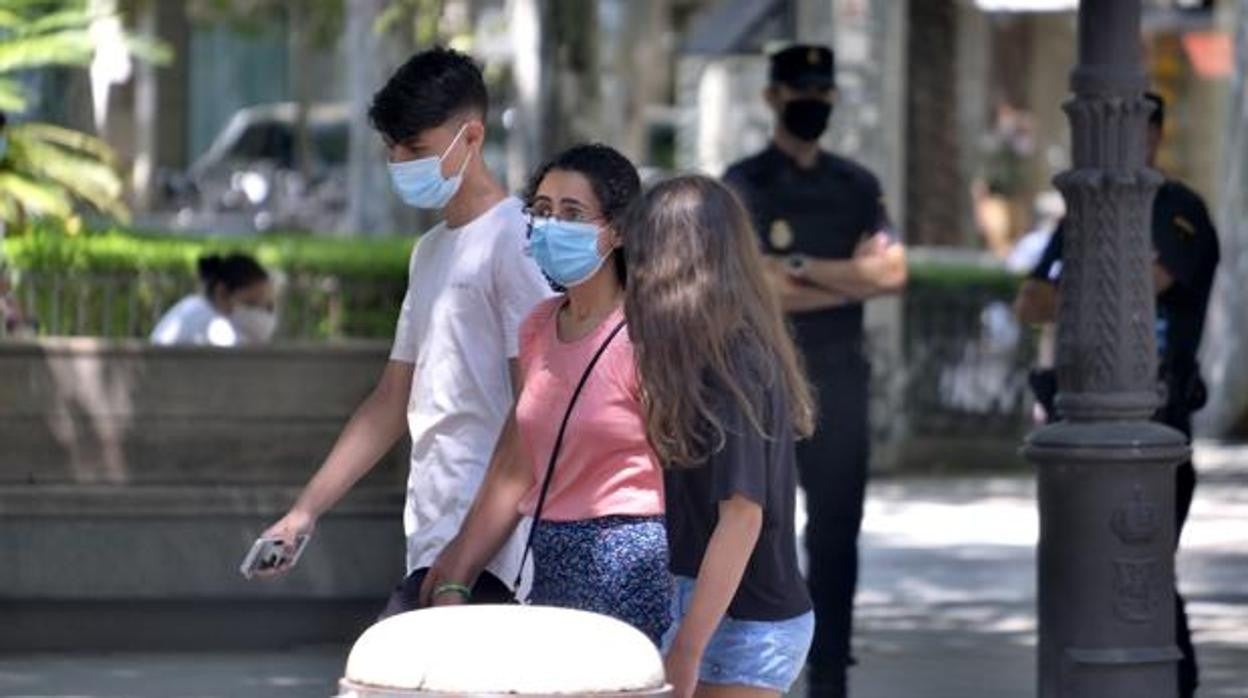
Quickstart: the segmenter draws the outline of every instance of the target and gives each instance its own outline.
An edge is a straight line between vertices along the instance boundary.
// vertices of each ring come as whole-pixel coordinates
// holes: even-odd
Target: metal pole
[[[1150,105],[1143,97],[1147,82],[1141,60],[1140,0],[1082,0],[1079,9],[1078,64],[1071,73],[1072,98],[1065,106],[1072,130],[1072,168],[1054,180],[1068,203],[1058,325],[1058,408],[1065,420],[1031,434],[1023,453],[1038,466],[1040,523],[1039,569],[1039,698],[1172,698],[1177,691],[1174,615],[1174,467],[1189,452],[1182,434],[1148,420],[1159,402],[1151,262],[1151,202],[1162,177],[1146,167],[1146,126]]]

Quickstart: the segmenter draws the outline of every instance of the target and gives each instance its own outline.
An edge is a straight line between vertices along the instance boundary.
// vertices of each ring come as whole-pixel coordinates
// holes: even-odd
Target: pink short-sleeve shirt
[[[617,334],[596,365],[572,411],[542,516],[543,520],[574,521],[617,515],[644,516],[662,515],[664,511],[662,470],[647,439],[632,345],[626,329]],[[562,418],[575,388],[594,354],[623,317],[619,309],[586,336],[570,343],[557,337],[557,315],[565,300],[561,297],[542,302],[521,325],[519,359],[524,384],[516,406],[517,427],[535,475],[535,485],[520,503],[520,513],[532,516]]]

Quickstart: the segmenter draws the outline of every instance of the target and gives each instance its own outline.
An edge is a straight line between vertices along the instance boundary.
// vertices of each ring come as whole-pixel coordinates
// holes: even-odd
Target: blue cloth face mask
[[[550,280],[566,288],[576,286],[588,280],[601,268],[607,257],[598,251],[599,227],[591,223],[562,221],[552,218],[541,218],[533,220],[528,250],[530,255]]]
[[[448,178],[442,175],[441,164],[459,139],[467,125],[463,125],[442,156],[435,156],[402,162],[389,162],[388,168],[394,190],[407,205],[421,209],[443,209],[454,196],[462,183],[463,174],[471,157],[471,152],[466,156],[458,174]]]

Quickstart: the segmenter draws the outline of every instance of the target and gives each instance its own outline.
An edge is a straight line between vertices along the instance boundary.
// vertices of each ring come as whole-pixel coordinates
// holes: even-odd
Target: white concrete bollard
[[[550,607],[485,605],[435,608],[401,614],[376,623],[362,634],[350,652],[338,698],[382,698],[448,696],[594,696],[598,698],[667,698],[670,694],[660,653],[643,633],[616,619],[592,613]]]

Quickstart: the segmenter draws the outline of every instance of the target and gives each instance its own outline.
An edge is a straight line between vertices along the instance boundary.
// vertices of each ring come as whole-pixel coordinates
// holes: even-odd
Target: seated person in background
[[[206,255],[198,261],[199,276],[203,284],[203,292],[187,296],[165,313],[151,334],[151,342],[160,345],[206,345],[226,347],[267,343],[272,337],[276,327],[274,308],[273,288],[267,272],[255,259],[247,255],[237,253],[226,256]]]
[[[32,335],[37,328],[34,320],[25,314],[20,303],[14,294],[8,268],[0,259],[0,338],[9,337],[20,337]]]
[[[1039,264],[1051,240],[1065,215],[1065,203],[1060,193],[1054,190],[1047,190],[1036,195],[1033,204],[1033,227],[1016,242],[1005,261],[1007,268],[1013,273],[1022,275],[1030,272]]]

